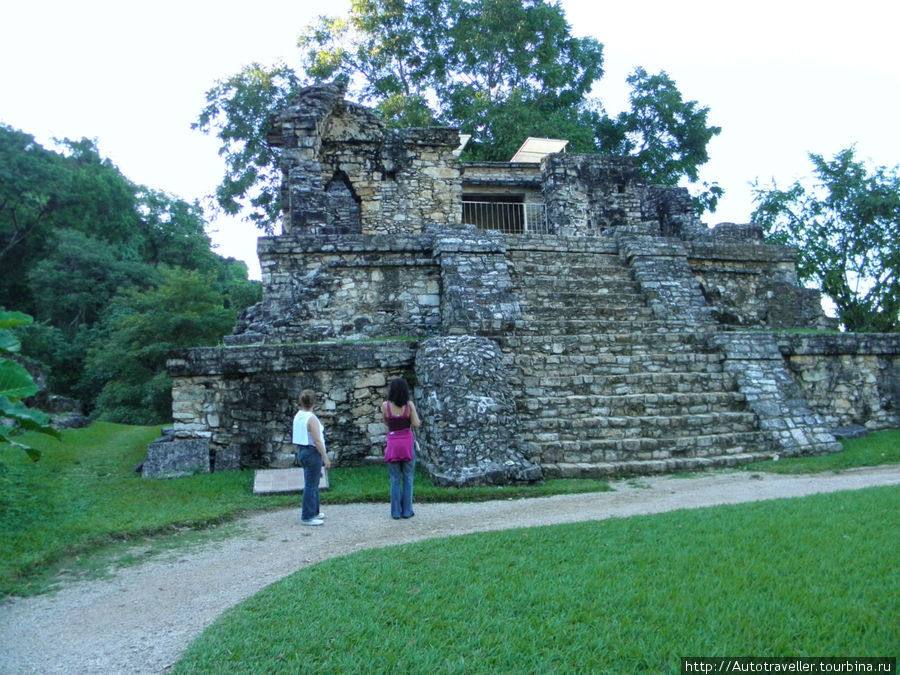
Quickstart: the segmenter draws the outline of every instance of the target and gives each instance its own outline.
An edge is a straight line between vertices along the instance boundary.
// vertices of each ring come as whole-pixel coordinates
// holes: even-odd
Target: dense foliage
[[[629,79],[632,110],[611,118],[591,95],[592,86],[603,76],[603,45],[593,38],[573,38],[562,7],[549,0],[353,0],[348,17],[322,17],[299,37],[300,66],[297,71],[282,64],[268,69],[255,63],[212,87],[195,127],[218,136],[228,169],[217,195],[221,207],[232,214],[243,209],[258,226],[272,229],[279,213],[277,157],[265,143],[270,114],[290,99],[301,85],[335,80],[347,83],[349,96],[376,108],[389,126],[447,125],[472,136],[463,159],[507,161],[528,136],[568,139],[569,151],[636,155],[646,180],[669,185],[698,182],[697,168],[708,160],[706,145],[721,129],[707,124],[708,109],[683,99],[674,82],[665,72],[652,75],[638,67]],[[722,189],[703,184],[697,204],[713,209]]]
[[[217,343],[232,327],[238,311],[258,300],[259,285],[248,280],[245,263],[213,253],[200,206],[130,182],[109,160],[101,157],[93,140],[62,141],[58,150],[44,149],[30,134],[0,125],[0,306],[33,316],[36,322],[16,328],[23,354],[37,361],[47,371],[49,388],[54,393],[78,397],[93,416],[116,420],[149,422],[168,421],[170,414],[168,383],[163,372],[166,349]]]
[[[20,351],[21,343],[10,329],[20,325],[33,322],[30,316],[17,312],[0,311],[0,446],[8,444],[23,450],[35,461],[40,458],[40,452],[17,438],[26,431],[34,431],[58,437],[58,432],[51,427],[49,417],[42,412],[28,407],[22,400],[37,393],[38,387],[28,370],[13,357]],[[0,461],[0,472],[5,468]]]
[[[756,188],[754,220],[767,228],[769,241],[798,247],[798,275],[802,281],[812,281],[835,305],[837,317],[846,330],[855,332],[878,331],[888,332],[900,329],[900,192],[900,167],[868,169],[864,163],[856,160],[853,147],[840,151],[831,161],[815,154],[808,155],[814,166],[815,178],[811,185],[798,181],[783,191],[774,185],[770,188]]]

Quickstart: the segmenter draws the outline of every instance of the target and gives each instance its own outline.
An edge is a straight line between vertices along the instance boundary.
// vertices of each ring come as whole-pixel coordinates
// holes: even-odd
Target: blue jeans
[[[400,462],[391,462],[387,463],[390,480],[390,501],[391,517],[396,518],[408,518],[414,515],[412,506],[413,494],[413,482],[415,463],[415,456],[412,461]]]
[[[315,446],[299,446],[298,455],[298,460],[304,471],[304,486],[301,511],[301,519],[305,521],[315,518],[319,511],[319,485],[322,472],[323,461]]]

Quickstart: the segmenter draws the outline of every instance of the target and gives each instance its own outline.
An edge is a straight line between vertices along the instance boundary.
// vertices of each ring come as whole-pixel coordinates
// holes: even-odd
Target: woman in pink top
[[[389,386],[388,399],[382,405],[383,420],[390,432],[408,428],[416,429],[421,425],[415,406],[410,400],[410,394],[407,382],[402,377],[392,381]],[[412,505],[413,495],[413,482],[415,463],[415,454],[411,461],[391,462],[387,463],[390,480],[390,506],[392,519],[409,518],[414,516]]]

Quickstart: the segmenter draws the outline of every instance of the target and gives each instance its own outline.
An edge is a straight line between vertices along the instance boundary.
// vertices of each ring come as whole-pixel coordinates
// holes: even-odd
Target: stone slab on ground
[[[304,477],[302,468],[285,468],[283,469],[273,469],[259,470],[255,471],[253,494],[281,494],[302,492],[304,487]],[[328,471],[323,469],[319,485],[320,490],[329,489]]]

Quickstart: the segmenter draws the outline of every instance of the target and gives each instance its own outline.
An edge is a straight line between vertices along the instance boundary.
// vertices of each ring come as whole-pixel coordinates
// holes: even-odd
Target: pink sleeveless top
[[[389,431],[395,431],[411,428],[411,416],[409,404],[407,403],[400,416],[392,416],[391,411],[391,403],[386,401],[386,424]]]

